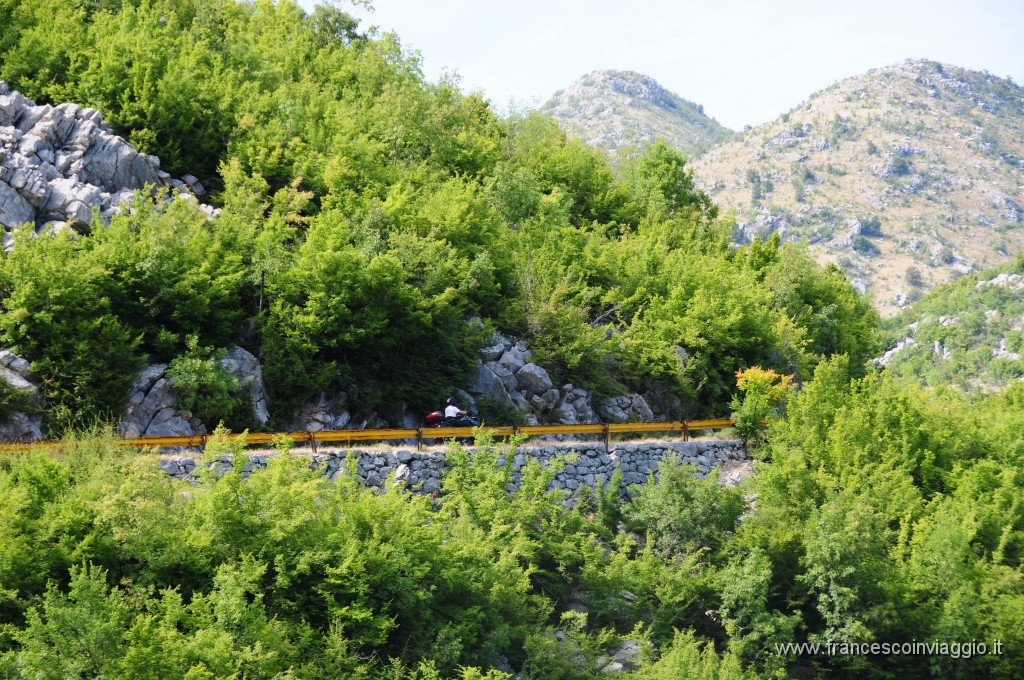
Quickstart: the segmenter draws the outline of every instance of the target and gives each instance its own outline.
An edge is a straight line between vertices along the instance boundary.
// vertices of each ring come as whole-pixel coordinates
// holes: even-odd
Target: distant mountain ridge
[[[1007,79],[924,60],[911,60],[837,82],[774,121],[740,133],[711,147],[690,165],[698,183],[725,213],[734,211],[740,242],[778,232],[787,240],[807,240],[818,260],[838,263],[861,290],[869,293],[884,314],[905,306],[936,285],[971,272],[1006,263],[1024,249],[1024,89]],[[637,140],[659,135],[654,124]],[[577,110],[597,109],[599,104],[580,105]],[[558,109],[544,105],[556,118]]]
[[[634,148],[661,139],[692,157],[711,146],[732,136],[732,132],[704,113],[703,106],[687,100],[667,90],[649,76],[630,71],[607,70],[590,72],[564,90],[558,92],[540,108],[556,119],[562,127],[594,147],[613,152],[621,148]]]

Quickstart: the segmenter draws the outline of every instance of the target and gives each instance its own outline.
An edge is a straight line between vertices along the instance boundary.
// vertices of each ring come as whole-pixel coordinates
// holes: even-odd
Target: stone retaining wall
[[[622,472],[622,488],[645,483],[648,473],[657,471],[659,460],[672,452],[682,461],[696,466],[697,474],[703,478],[711,469],[724,465],[727,461],[746,459],[746,452],[741,440],[707,439],[682,442],[659,441],[640,443],[618,443],[607,454],[602,442],[574,442],[520,447],[516,449],[513,464],[513,482],[508,490],[516,490],[521,470],[531,457],[546,465],[559,456],[578,455],[578,460],[568,463],[558,472],[552,486],[573,491],[583,485],[594,487],[601,479],[608,482],[618,467]],[[381,487],[393,471],[396,481],[423,493],[438,492],[446,466],[444,452],[419,452],[407,449],[383,450],[353,450],[328,451],[313,454],[310,467],[322,469],[332,480],[344,473],[349,455],[356,459],[358,476],[369,486]],[[169,475],[184,479],[194,476],[198,462],[192,458],[182,457],[163,460],[160,468]],[[266,467],[267,455],[250,455],[244,473]],[[230,458],[222,457],[206,464],[217,469],[227,469],[231,464]]]

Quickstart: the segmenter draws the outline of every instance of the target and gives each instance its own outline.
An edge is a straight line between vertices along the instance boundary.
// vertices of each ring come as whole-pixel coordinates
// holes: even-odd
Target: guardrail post
[[[416,441],[417,451],[421,451],[423,447],[423,432],[422,428],[417,428],[417,432]]]
[[[688,441],[689,439],[689,428],[688,423],[687,421],[683,421],[683,441]]]
[[[201,454],[205,453],[205,449],[207,442],[207,436],[208,435],[205,434],[201,435],[200,452]]]
[[[610,432],[609,427],[607,423],[603,424],[603,439],[605,451],[606,455],[610,452]]]
[[[315,455],[317,452],[317,443],[315,435],[312,431],[308,432],[308,433],[312,451]]]

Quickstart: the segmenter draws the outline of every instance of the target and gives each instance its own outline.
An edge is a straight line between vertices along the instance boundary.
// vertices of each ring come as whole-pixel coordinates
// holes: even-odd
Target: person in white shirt
[[[448,398],[447,405],[444,410],[445,417],[449,419],[458,417],[459,416],[467,415],[466,411],[462,410],[457,407],[455,398]]]

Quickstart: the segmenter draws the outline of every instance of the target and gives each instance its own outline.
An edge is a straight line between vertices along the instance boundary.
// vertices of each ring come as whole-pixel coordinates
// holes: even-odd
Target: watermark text
[[[956,659],[967,659],[975,656],[994,655],[1002,654],[1003,644],[1001,640],[995,640],[990,643],[975,641],[965,642],[926,641],[913,640],[904,642],[844,642],[828,641],[824,643],[778,643],[774,645],[776,654],[787,656],[866,656],[870,655],[891,656],[944,656]]]

